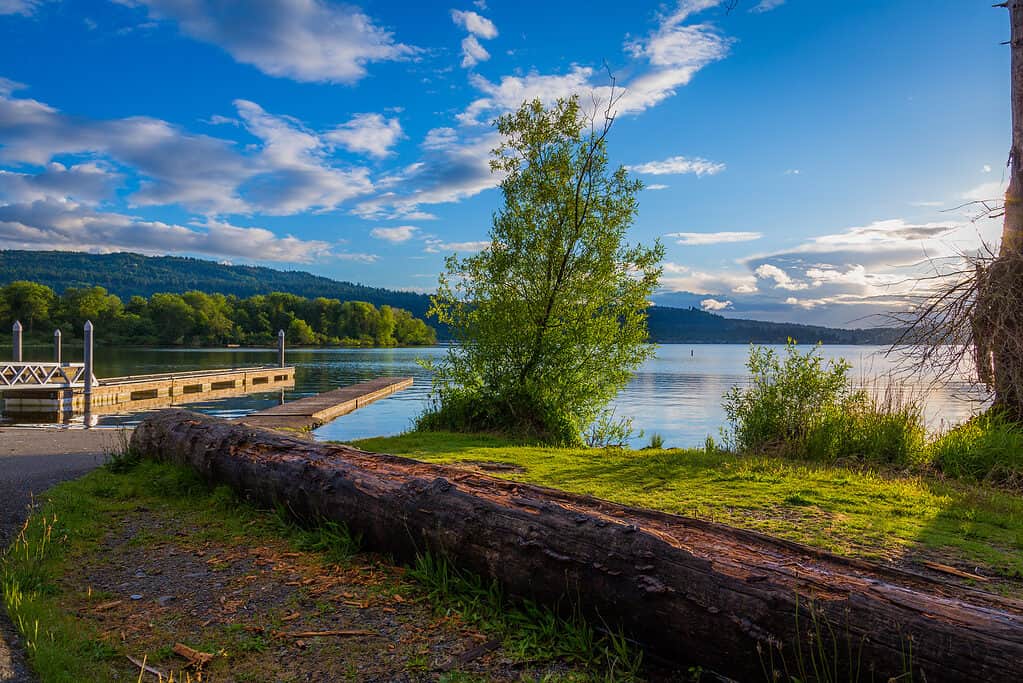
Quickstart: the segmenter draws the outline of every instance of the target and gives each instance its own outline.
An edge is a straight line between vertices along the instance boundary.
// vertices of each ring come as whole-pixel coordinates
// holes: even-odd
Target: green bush
[[[926,453],[926,434],[919,405],[891,393],[879,398],[854,387],[849,378],[850,365],[844,360],[824,360],[815,348],[803,354],[790,339],[783,355],[767,347],[752,347],[747,362],[751,377],[748,387],[735,387],[725,395],[723,404],[730,427],[723,435],[728,446],[739,452],[766,452],[795,457],[827,459],[856,458],[879,463],[902,465],[918,462]]]
[[[949,476],[1023,488],[1023,428],[1008,419],[1000,412],[989,410],[948,431],[935,440],[930,449],[931,458],[935,466]]]

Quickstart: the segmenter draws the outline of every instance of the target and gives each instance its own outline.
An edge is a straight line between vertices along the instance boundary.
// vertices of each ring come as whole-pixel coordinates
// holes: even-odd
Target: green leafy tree
[[[292,320],[288,327],[286,334],[289,342],[294,344],[307,345],[315,344],[317,340],[316,334],[310,325],[304,320],[297,318]]]
[[[49,319],[57,299],[53,290],[44,285],[27,281],[14,281],[0,289],[0,310],[8,328],[12,325],[15,320],[21,320],[27,327],[27,332],[32,333],[37,322],[44,322]]]
[[[459,343],[435,366],[435,408],[420,419],[420,426],[472,430],[504,430],[558,442],[579,442],[583,431],[626,384],[635,368],[654,352],[647,342],[646,307],[661,273],[662,246],[629,246],[625,236],[637,213],[637,195],[643,184],[630,178],[624,168],[610,169],[605,141],[614,119],[610,104],[601,122],[584,116],[575,97],[547,108],[538,100],[526,103],[516,112],[501,117],[496,124],[504,142],[493,153],[491,168],[502,175],[503,208],[494,215],[489,247],[473,257],[449,258],[430,312],[448,326]]]

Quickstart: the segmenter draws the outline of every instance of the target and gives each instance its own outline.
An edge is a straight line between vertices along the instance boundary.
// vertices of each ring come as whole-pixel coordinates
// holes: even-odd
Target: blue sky
[[[675,3],[518,1],[333,3],[325,0],[263,0],[244,4],[218,0],[0,0],[0,247],[185,254],[239,263],[259,263],[392,288],[431,291],[446,254],[481,249],[500,196],[486,158],[498,139],[488,123],[526,98],[604,94],[609,67],[625,91],[610,142],[613,163],[626,165],[646,183],[631,240],[663,240],[668,252],[658,303],[698,307],[734,316],[855,326],[864,316],[904,305],[922,259],[942,258],[998,237],[997,223],[971,222],[971,199],[995,199],[1002,193],[1009,126],[1006,12],[974,0],[901,0],[745,0],[729,13],[719,0],[684,0]]]

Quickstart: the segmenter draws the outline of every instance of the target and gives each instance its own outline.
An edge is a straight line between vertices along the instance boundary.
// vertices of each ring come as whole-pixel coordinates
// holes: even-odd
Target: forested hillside
[[[100,286],[126,301],[133,296],[148,297],[156,293],[182,293],[193,290],[242,297],[279,292],[284,292],[311,299],[323,297],[347,301],[364,301],[377,306],[387,305],[408,310],[416,317],[424,317],[429,306],[429,297],[420,294],[372,287],[327,278],[300,271],[286,271],[254,266],[230,265],[199,259],[170,256],[151,257],[132,253],[94,254],[78,252],[0,250],[0,286],[20,279],[44,284],[59,293],[70,287]]]
[[[52,251],[0,251],[0,286],[19,280],[28,280],[48,286],[59,294],[70,288],[102,287],[126,303],[134,296],[150,297],[158,293],[182,294],[193,291],[243,298],[282,292],[309,299],[321,297],[342,302],[363,301],[378,308],[385,306],[408,311],[416,318],[424,318],[429,307],[428,295],[371,287],[327,278],[300,271],[284,271],[261,267],[223,264],[199,259],[168,256],[152,257],[129,253],[99,254]],[[649,326],[652,341],[663,343],[784,343],[789,337],[804,343],[857,344],[881,344],[890,342],[896,334],[890,329],[844,329],[728,318],[699,310],[655,306],[650,309]],[[441,340],[448,337],[446,328],[434,325]]]

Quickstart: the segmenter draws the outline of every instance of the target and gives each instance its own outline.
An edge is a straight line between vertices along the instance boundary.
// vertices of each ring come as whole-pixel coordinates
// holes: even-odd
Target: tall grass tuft
[[[985,482],[1023,491],[1023,427],[1007,418],[1002,412],[992,409],[974,417],[939,436],[931,446],[931,458],[935,467],[948,476]]]
[[[723,404],[730,427],[723,434],[726,444],[735,451],[827,460],[852,459],[903,466],[917,463],[926,456],[926,434],[920,403],[892,390],[870,392],[855,387],[849,377],[850,365],[844,360],[826,360],[819,355],[819,346],[803,354],[790,339],[783,354],[766,347],[752,346],[747,362],[751,380],[747,387],[734,387],[725,395]]]

